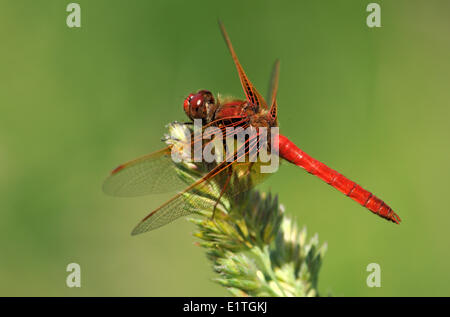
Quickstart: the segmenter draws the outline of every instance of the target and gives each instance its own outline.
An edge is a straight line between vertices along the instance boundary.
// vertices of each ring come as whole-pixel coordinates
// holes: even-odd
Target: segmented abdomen
[[[379,216],[398,224],[401,220],[399,216],[383,201],[374,195],[346,177],[305,153],[286,137],[280,134],[279,139],[279,152],[281,157],[294,164],[303,168],[310,173],[318,177],[344,194]]]

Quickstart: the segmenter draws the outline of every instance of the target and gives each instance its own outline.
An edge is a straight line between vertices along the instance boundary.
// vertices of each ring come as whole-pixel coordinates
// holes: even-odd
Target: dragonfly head
[[[202,119],[206,121],[210,121],[213,118],[216,107],[215,100],[213,95],[210,91],[204,90],[200,90],[196,93],[191,93],[184,101],[184,109],[188,117],[193,120],[196,119]]]

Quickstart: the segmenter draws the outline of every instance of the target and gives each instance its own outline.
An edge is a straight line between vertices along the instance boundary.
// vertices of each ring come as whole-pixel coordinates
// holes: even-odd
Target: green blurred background
[[[299,168],[285,164],[260,188],[277,193],[289,214],[328,245],[318,285],[322,293],[344,296],[450,295],[449,209],[450,107],[449,75],[450,71],[450,3],[446,1],[380,1],[382,27],[371,29],[366,26],[368,1],[172,1],[80,1],[83,27],[71,29],[66,26],[66,5],[71,1],[0,1],[0,191],[1,195],[0,246],[0,295],[84,296],[228,296],[227,291],[210,281],[214,275],[202,250],[194,245],[193,226],[184,219],[152,232],[131,238],[130,229],[157,204],[152,196],[125,199],[108,197],[101,192],[101,183],[110,170],[120,163],[160,148],[167,122],[186,119],[181,106],[186,94],[201,88],[242,97],[238,77],[217,26],[217,18],[223,19],[243,66],[256,86],[265,95],[273,60],[280,58],[279,116],[281,131],[309,153],[385,199],[404,219],[400,227],[382,220]],[[81,264],[82,288],[72,289],[65,286],[66,265],[73,262]],[[373,261],[381,265],[381,288],[366,287],[366,266]]]

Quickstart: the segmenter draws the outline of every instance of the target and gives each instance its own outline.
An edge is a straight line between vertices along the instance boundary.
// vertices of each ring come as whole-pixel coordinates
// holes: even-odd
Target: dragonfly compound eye
[[[184,109],[187,115],[192,119],[209,119],[213,113],[212,108],[215,104],[215,101],[212,93],[206,90],[201,90],[194,94],[191,94],[185,99],[184,104]]]
[[[191,116],[189,115],[190,113],[190,102],[194,95],[194,94],[191,93],[184,101],[183,106],[185,111],[188,116]]]

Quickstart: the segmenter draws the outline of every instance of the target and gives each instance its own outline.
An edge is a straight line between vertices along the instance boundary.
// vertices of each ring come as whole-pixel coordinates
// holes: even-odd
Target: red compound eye
[[[191,93],[184,101],[183,105],[184,109],[187,114],[189,113],[190,102],[194,95],[194,94]]]
[[[213,97],[212,93],[206,90],[201,90],[194,94],[191,94],[185,99],[184,104],[184,109],[189,118],[194,119],[207,119],[208,112],[211,113],[211,107],[215,105],[214,97]]]
[[[204,105],[204,97],[202,93],[198,93],[194,95],[193,95],[190,101],[191,110],[196,111],[201,107]]]

